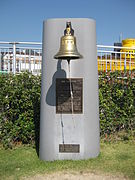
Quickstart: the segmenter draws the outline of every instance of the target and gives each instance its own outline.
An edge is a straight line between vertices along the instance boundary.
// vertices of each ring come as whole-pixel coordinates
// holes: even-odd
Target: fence
[[[34,42],[1,42],[0,40],[0,72],[3,73],[8,73],[12,72],[14,74],[19,73],[26,70],[36,75],[41,73],[42,52],[42,48],[41,47],[42,43]],[[98,70],[101,71],[109,71],[122,70],[120,71],[126,70],[130,70],[135,69],[135,48],[128,47],[110,46],[101,45],[97,45],[97,52]]]
[[[31,42],[0,42],[0,72],[4,73],[8,73],[12,72],[14,74],[19,73],[26,70],[33,73],[34,74],[40,74],[41,72],[42,51],[41,45],[43,43]]]

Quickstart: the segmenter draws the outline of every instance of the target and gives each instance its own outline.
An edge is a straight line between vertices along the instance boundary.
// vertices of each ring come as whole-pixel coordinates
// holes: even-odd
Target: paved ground
[[[55,172],[55,173],[40,175],[42,174],[31,177],[25,177],[21,179],[26,180],[126,180],[128,179],[121,176],[117,177],[119,176],[103,175],[97,174],[89,172],[78,172],[80,173],[74,172],[71,173],[67,172]]]

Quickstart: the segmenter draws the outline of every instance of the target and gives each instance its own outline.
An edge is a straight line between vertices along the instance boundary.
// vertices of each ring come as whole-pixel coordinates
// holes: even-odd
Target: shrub
[[[99,101],[100,121],[101,135],[109,134],[117,132],[122,130],[131,131],[134,133],[135,123],[135,87],[134,70],[131,75],[127,72],[122,73],[118,71],[114,72],[102,73],[100,74],[99,83]]]
[[[0,75],[0,139],[2,142],[4,146],[12,146],[13,143],[27,143],[32,144],[36,137],[38,137],[39,129],[40,99],[40,77],[38,76],[33,76],[32,74],[28,73],[21,73],[23,74],[15,75],[15,76],[10,74],[8,75]]]

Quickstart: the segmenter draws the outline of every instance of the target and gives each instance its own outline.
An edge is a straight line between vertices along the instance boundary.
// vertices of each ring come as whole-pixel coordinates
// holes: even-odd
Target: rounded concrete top
[[[69,21],[74,20],[78,21],[82,21],[95,22],[95,20],[90,18],[52,18],[44,20],[44,23],[50,21],[48,22],[52,21],[56,21],[54,22],[59,21],[64,21],[62,20]]]

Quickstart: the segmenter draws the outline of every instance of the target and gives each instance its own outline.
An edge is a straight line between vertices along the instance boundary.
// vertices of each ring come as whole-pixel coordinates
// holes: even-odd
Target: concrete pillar
[[[43,49],[42,68],[41,103],[40,126],[40,149],[39,156],[41,160],[53,161],[54,160],[70,159],[75,160],[82,159],[86,159],[96,157],[99,153],[100,146],[99,143],[100,140],[99,135],[99,111],[98,88],[98,71],[97,64],[96,31],[96,24],[94,20],[85,18],[66,18],[64,19],[51,19],[44,21],[43,28]],[[68,78],[68,65],[67,61],[63,60],[58,60],[54,59],[54,55],[58,52],[60,45],[60,39],[65,29],[67,21],[71,21],[72,26],[77,43],[77,48],[80,53],[84,57],[81,59],[71,60],[71,67],[70,65],[71,73],[71,78],[77,79],[81,79],[82,82],[78,81],[81,85],[82,112],[74,113],[57,113],[56,102],[56,87],[58,92],[62,89],[56,86],[56,82],[58,78]],[[61,107],[65,106],[67,100],[65,99]]]

